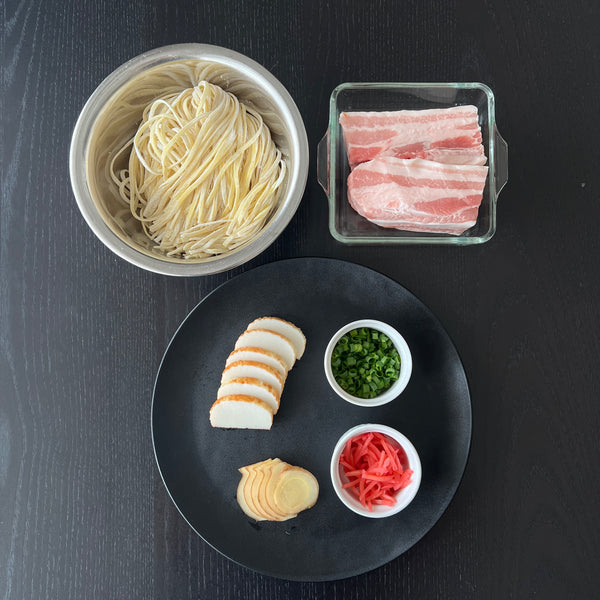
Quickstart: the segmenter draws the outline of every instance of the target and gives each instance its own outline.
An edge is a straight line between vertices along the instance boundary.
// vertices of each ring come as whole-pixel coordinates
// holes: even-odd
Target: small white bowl
[[[324,358],[324,366],[326,377],[333,390],[343,399],[353,404],[365,407],[379,406],[387,403],[399,396],[406,387],[410,379],[412,371],[412,358],[410,350],[402,335],[394,328],[383,322],[371,319],[364,319],[349,323],[336,332],[327,346]],[[383,333],[389,337],[399,354],[401,362],[398,380],[386,391],[372,399],[365,399],[354,396],[343,390],[334,377],[331,365],[331,359],[334,348],[341,337],[352,330],[364,327],[374,329]]]
[[[362,424],[352,428],[342,435],[335,447],[331,458],[330,471],[332,483],[336,493],[345,506],[357,514],[371,518],[381,518],[390,516],[398,513],[408,506],[417,494],[422,476],[422,468],[418,453],[412,443],[402,434],[393,428],[379,424]],[[341,454],[348,440],[365,432],[380,432],[397,441],[406,454],[408,461],[408,467],[413,470],[411,481],[408,486],[398,491],[396,495],[396,504],[392,506],[380,505],[374,505],[372,512],[362,505],[358,499],[350,492],[341,486],[348,481],[339,462]]]

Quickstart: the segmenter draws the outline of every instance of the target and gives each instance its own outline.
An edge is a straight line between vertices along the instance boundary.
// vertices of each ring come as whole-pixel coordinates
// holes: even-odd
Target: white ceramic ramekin
[[[392,428],[381,424],[362,424],[352,428],[342,435],[335,447],[331,458],[330,471],[332,483],[336,493],[345,506],[359,515],[371,518],[379,518],[388,517],[398,513],[404,509],[412,502],[418,491],[422,476],[422,468],[418,453],[413,445],[403,434]],[[395,440],[403,449],[407,458],[408,466],[413,472],[409,485],[398,491],[395,496],[396,502],[393,506],[381,505],[374,505],[372,512],[362,505],[358,499],[353,493],[342,487],[348,480],[340,463],[340,457],[348,440],[365,432],[379,432]]]
[[[366,407],[371,407],[385,404],[397,398],[406,387],[410,379],[412,371],[412,358],[410,350],[406,342],[400,333],[388,324],[381,321],[370,319],[364,319],[349,323],[335,333],[327,346],[324,358],[324,368],[327,379],[333,390],[343,399],[353,404]],[[340,338],[352,330],[364,327],[374,329],[383,333],[389,337],[399,354],[401,363],[399,378],[389,389],[372,399],[365,399],[354,396],[345,391],[337,382],[332,371],[331,360],[333,351]]]

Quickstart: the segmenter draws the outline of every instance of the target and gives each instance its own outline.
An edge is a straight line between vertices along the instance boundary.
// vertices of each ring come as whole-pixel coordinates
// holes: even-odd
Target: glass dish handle
[[[496,127],[494,129],[494,139],[496,147],[496,166],[495,170],[496,190],[496,199],[497,199],[501,191],[507,182],[508,178],[508,146],[506,141],[502,137]]]
[[[317,145],[317,179],[327,195],[329,194],[329,129]]]

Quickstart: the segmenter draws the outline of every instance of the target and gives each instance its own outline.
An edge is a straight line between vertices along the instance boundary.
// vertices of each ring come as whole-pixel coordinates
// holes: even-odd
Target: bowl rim
[[[406,389],[412,374],[412,355],[409,347],[403,336],[393,327],[387,323],[374,319],[360,319],[348,323],[339,329],[331,338],[326,348],[324,356],[324,369],[327,380],[334,392],[344,400],[355,405],[363,407],[374,407],[386,404],[397,398]],[[375,329],[387,335],[392,341],[400,356],[401,364],[399,378],[389,389],[372,399],[365,399],[354,396],[342,389],[335,379],[331,366],[331,358],[334,347],[340,338],[348,332],[361,327]]]
[[[309,168],[309,149],[307,133],[301,114],[291,95],[282,83],[263,66],[249,57],[230,49],[210,44],[185,43],[158,47],[138,55],[119,66],[103,79],[86,101],[76,121],[71,138],[69,157],[69,170],[72,190],[81,213],[90,228],[99,240],[114,253],[131,264],[155,273],[176,276],[194,276],[214,274],[229,270],[251,260],[273,243],[286,227],[298,208],[306,187]],[[259,236],[234,251],[198,262],[185,262],[144,253],[126,242],[115,233],[100,213],[87,185],[86,164],[90,136],[98,117],[105,105],[131,78],[152,67],[178,60],[204,60],[217,62],[232,67],[254,81],[274,98],[286,123],[295,133],[291,140],[292,152],[297,158],[290,172],[289,198],[286,210],[277,213]]]
[[[398,430],[386,425],[374,423],[365,423],[353,427],[346,431],[338,440],[333,450],[330,465],[330,476],[332,484],[337,496],[346,507],[359,515],[371,518],[382,518],[391,516],[402,511],[412,502],[419,490],[422,477],[422,466],[418,452],[410,440]],[[394,506],[390,507],[382,505],[373,506],[373,512],[364,507],[346,491],[342,487],[342,480],[340,472],[339,457],[347,441],[355,436],[368,431],[380,432],[392,438],[400,444],[407,456],[410,468],[414,470],[412,479],[408,486],[398,491],[396,497],[401,496]]]

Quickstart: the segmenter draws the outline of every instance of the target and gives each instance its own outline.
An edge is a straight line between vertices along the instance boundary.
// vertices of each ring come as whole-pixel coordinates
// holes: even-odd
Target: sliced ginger
[[[314,476],[306,470],[299,467],[291,467],[282,472],[275,486],[274,493],[274,502],[279,509],[288,514],[297,513],[313,506],[317,499],[318,495],[318,485]]]
[[[245,484],[249,481],[250,472],[247,468],[243,467],[239,470],[242,474],[242,480],[239,485],[237,491],[237,500],[244,513],[256,520],[261,520],[260,515],[256,514],[246,501],[246,497],[244,492],[248,486]]]
[[[296,517],[298,513],[311,507],[316,503],[319,491],[318,481],[310,472],[303,468],[290,465],[277,458],[259,462],[239,469],[242,477],[238,485],[237,500],[244,513],[255,520],[283,521]]]

